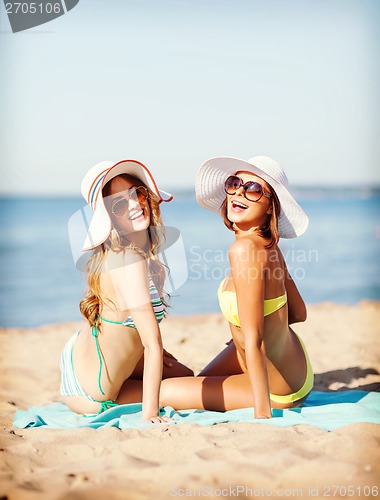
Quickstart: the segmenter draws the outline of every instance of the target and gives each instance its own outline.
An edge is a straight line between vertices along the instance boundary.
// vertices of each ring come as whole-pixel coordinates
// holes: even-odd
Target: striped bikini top
[[[149,276],[149,289],[150,297],[154,312],[158,323],[161,322],[165,315],[165,310],[164,305],[162,301],[155,285],[150,275]],[[128,316],[124,321],[120,322],[109,320],[100,316],[100,320],[113,324],[123,325],[128,327],[137,328],[133,320],[132,316]]]

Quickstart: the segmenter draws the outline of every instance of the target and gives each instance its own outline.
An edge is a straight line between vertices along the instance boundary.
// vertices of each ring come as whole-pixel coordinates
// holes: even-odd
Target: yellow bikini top
[[[238,310],[236,294],[235,292],[227,290],[223,290],[225,278],[220,284],[218,291],[218,295],[219,303],[221,310],[224,316],[228,321],[236,326],[240,327],[240,322],[238,314]],[[285,291],[285,294],[275,298],[269,299],[264,300],[264,316],[267,316],[278,310],[284,306],[287,302],[287,295]]]

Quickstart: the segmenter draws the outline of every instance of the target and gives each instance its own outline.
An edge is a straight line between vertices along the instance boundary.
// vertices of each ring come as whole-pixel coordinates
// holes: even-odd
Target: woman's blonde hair
[[[148,193],[147,199],[150,209],[150,224],[148,229],[149,241],[149,250],[146,252],[127,239],[125,235],[118,232],[114,225],[106,241],[94,249],[92,254],[86,264],[86,268],[88,275],[88,288],[83,299],[80,301],[80,311],[89,324],[100,329],[100,317],[103,305],[105,300],[111,301],[102,296],[100,285],[100,277],[108,252],[111,251],[118,253],[123,252],[128,249],[132,249],[147,258],[150,274],[165,307],[168,306],[163,296],[165,294],[169,296],[164,290],[164,284],[166,273],[165,265],[159,261],[158,256],[161,246],[165,240],[165,234],[159,206],[159,199],[140,179],[128,174],[122,174],[117,177],[121,177],[137,186],[144,186]],[[110,195],[111,185],[113,178],[104,186],[102,194],[104,198]]]
[[[273,188],[269,184],[269,189],[272,196],[271,198],[272,202],[272,213],[268,215],[268,217],[264,224],[263,224],[256,230],[259,235],[265,239],[269,240],[265,247],[266,248],[271,248],[277,244],[279,240],[278,225],[278,218],[280,213],[281,207],[280,202]],[[223,220],[225,225],[229,230],[234,231],[234,224],[228,219],[227,212],[227,195],[221,206],[221,212]]]

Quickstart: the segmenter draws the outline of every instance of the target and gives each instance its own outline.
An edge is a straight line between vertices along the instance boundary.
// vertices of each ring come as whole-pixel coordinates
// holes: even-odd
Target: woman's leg
[[[194,372],[189,368],[185,365],[184,365],[174,358],[168,356],[164,357],[163,370],[162,379],[169,378],[190,376],[194,376]],[[144,360],[144,356],[142,356],[135,368],[130,377],[132,379],[142,380],[143,376]],[[167,366],[169,362],[171,366]]]
[[[232,409],[247,407],[252,407],[253,403],[249,380],[247,374],[218,377],[186,377],[166,379],[161,382],[160,403],[161,406],[170,406],[178,410],[194,408],[195,409],[205,409],[219,411],[224,411]],[[123,384],[116,401],[119,404],[137,403],[142,401],[142,380],[127,379]]]
[[[225,411],[233,409],[251,407],[253,406],[253,397],[248,374],[242,374],[226,376],[192,377],[185,377],[174,379],[169,379],[163,380],[161,384],[160,403],[163,406],[171,406],[175,409],[202,409],[218,411]]]
[[[177,410],[190,409],[200,409],[218,411],[225,411],[242,408],[249,408],[253,407],[253,395],[248,373],[227,376],[185,377],[180,378],[163,380],[161,384],[160,401],[160,406],[170,406]],[[271,408],[282,409],[292,408],[300,406],[306,397],[294,402],[282,403],[271,401]]]
[[[123,384],[116,399],[116,403],[120,404],[141,403],[142,401],[142,392],[143,384],[142,379],[136,380],[138,379],[134,379],[128,378]]]
[[[227,376],[191,377],[181,377],[165,379],[161,382],[160,401],[160,406],[170,406],[177,410],[192,409],[200,409],[218,411],[225,411],[242,408],[249,408],[253,407],[253,396],[249,378],[247,373]],[[142,380],[127,379],[123,384],[116,401],[119,404],[138,403],[142,401]],[[293,403],[283,404],[277,402],[271,401],[271,408],[284,409],[298,407],[303,403],[307,396]],[[89,412],[94,410],[88,409]]]
[[[131,375],[123,384],[116,399],[117,404],[125,404],[142,402],[142,386],[144,363],[144,356],[142,356]],[[193,377],[194,373],[191,369],[184,365],[174,358],[167,356],[163,364],[163,372],[162,379],[171,378],[175,379],[178,377]],[[165,363],[170,363],[170,367]]]
[[[237,351],[233,339],[228,344],[226,348],[213,359],[206,367],[202,369],[198,376],[220,376],[241,374],[246,371],[244,368],[243,362]]]
[[[194,376],[194,372],[190,368],[183,364],[173,358],[168,357],[164,362],[163,366],[163,370],[162,379],[181,377],[189,377]],[[169,365],[165,363],[168,362],[172,365],[168,366]]]
[[[173,367],[163,366],[163,379],[161,383],[160,406],[171,406],[176,409],[187,409],[191,408],[221,411],[252,406],[253,402],[250,384],[247,373],[242,373],[242,369],[234,343],[232,341],[214,360],[207,365],[197,377],[191,376],[193,372],[177,361],[173,360]],[[120,404],[142,402],[142,381],[144,361],[142,357],[129,379],[125,381],[116,400]],[[201,376],[205,374],[223,374],[219,376]]]

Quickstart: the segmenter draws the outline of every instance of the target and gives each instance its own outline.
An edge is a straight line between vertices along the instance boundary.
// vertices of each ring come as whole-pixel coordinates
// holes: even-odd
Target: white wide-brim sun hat
[[[115,177],[122,174],[129,174],[141,180],[159,199],[159,203],[172,201],[173,197],[171,194],[159,189],[155,181],[153,176],[147,167],[137,160],[123,160],[118,162],[108,161],[104,161],[97,164],[87,172],[82,182],[81,189],[82,194],[89,206],[93,209],[94,213],[89,226],[83,247],[84,252],[93,249],[105,241],[108,237],[112,228],[112,222],[104,203],[103,195],[102,191],[105,184]]]
[[[294,238],[304,233],[308,226],[309,220],[307,215],[295,200],[288,190],[288,179],[280,163],[270,157],[264,156],[256,156],[247,160],[243,160],[231,157],[217,157],[207,160],[200,168],[197,175],[195,188],[196,192],[196,199],[201,206],[221,215],[221,206],[226,197],[224,186],[226,179],[240,171],[248,171],[258,176],[264,180],[274,189],[280,202],[281,208],[278,220],[278,226],[279,236],[283,238]]]

